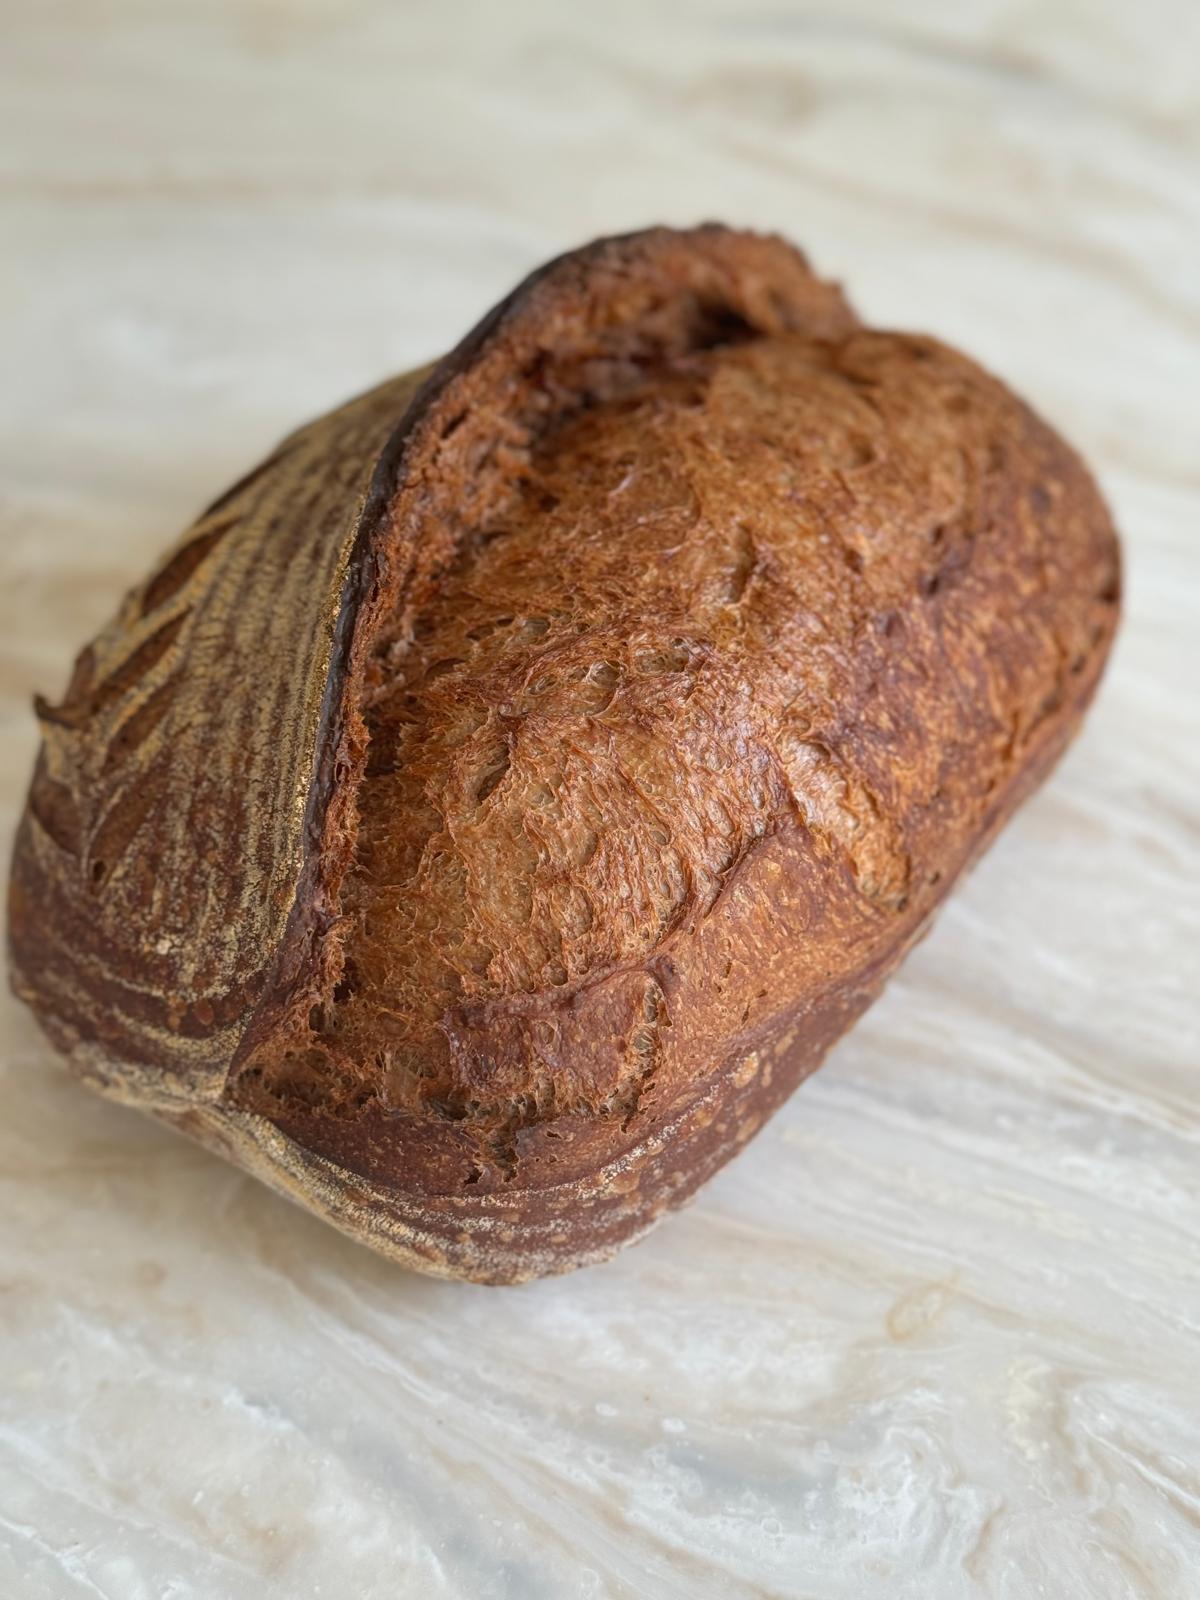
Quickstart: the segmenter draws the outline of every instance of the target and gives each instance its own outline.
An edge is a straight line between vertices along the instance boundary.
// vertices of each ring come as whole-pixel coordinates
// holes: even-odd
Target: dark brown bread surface
[[[303,430],[215,506],[81,659],[63,706],[40,708],[46,738],[14,856],[9,930],[16,986],[85,1077],[212,1144],[343,1227],[412,1266],[507,1282],[600,1258],[639,1234],[735,1152],[868,1004],[959,873],[1058,757],[1096,686],[1115,626],[1119,587],[1116,535],[1086,468],[1030,410],[971,361],[928,338],[870,331],[784,242],[712,227],[601,241],[536,273],[423,382],[402,378]]]

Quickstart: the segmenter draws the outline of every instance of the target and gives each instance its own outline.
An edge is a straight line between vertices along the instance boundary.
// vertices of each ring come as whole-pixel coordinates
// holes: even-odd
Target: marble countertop
[[[1065,430],[1096,464],[1128,542],[1128,614],[1108,680],[1081,741],[952,902],[885,996],[815,1078],[691,1207],[609,1266],[510,1291],[406,1276],[171,1134],[93,1098],[66,1076],[20,1006],[0,1000],[0,1587],[11,1600],[363,1600],[462,1596],[477,1600],[843,1600],[1183,1600],[1200,1592],[1200,769],[1196,688],[1200,681],[1200,9],[1188,0],[787,3],[386,5],[359,0],[59,0],[8,12],[1,70],[0,821],[11,830],[36,746],[29,695],[61,689],[69,656],[195,510],[298,421],[444,347],[534,262],[595,233],[711,215],[788,232],[879,322],[932,330],[984,359]]]

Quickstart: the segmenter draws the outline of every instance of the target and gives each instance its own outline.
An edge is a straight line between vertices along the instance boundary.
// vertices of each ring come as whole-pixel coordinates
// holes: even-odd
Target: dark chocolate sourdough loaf
[[[88,1082],[191,1133],[364,1241],[421,1270],[503,1283],[595,1261],[644,1231],[738,1150],[868,1004],[962,870],[1062,752],[1096,686],[1118,617],[1118,548],[1109,516],[1082,462],[1030,409],[969,360],[930,338],[869,330],[784,241],[709,226],[604,240],[551,263],[525,282],[433,370],[397,379],[305,428],[213,505],[79,660],[63,703],[39,706],[44,738],[12,866],[10,933],[15,986]]]

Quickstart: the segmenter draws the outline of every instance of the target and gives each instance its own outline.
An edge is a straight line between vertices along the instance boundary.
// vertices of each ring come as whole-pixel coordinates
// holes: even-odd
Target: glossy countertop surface
[[[875,323],[933,331],[985,361],[1058,425],[1095,465],[1127,542],[1126,620],[1096,708],[1068,758],[961,888],[878,1004],[756,1141],[684,1211],[608,1266],[509,1291],[433,1282],[390,1267],[209,1155],[75,1084],[14,999],[0,998],[0,1589],[14,1600],[450,1600],[750,1600],[1184,1600],[1200,1592],[1200,613],[1200,11],[1179,3],[786,4],[418,5],[61,0],[8,17],[0,66],[0,816],[6,849],[36,749],[30,695],[61,691],[71,655],[195,512],[299,421],[445,348],[531,265],[596,233],[710,217],[787,232]]]

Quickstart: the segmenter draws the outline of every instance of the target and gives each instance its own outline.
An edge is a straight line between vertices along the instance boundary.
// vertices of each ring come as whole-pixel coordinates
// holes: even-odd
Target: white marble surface
[[[787,230],[879,321],[931,329],[981,355],[1059,423],[1097,463],[1128,540],[1129,612],[1110,677],[1085,734],[1057,776],[1010,829],[873,1012],[812,1082],[692,1208],[610,1266],[510,1292],[439,1284],[393,1270],[208,1156],[76,1087],[11,999],[0,1006],[0,1595],[18,1600],[361,1600],[438,1597],[838,1600],[1182,1600],[1200,1593],[1200,1062],[1197,1041],[1200,530],[1200,9],[1190,0],[787,3],[374,5],[362,0],[49,0],[5,7],[0,72],[0,343],[0,803],[11,826],[35,748],[29,693],[61,688],[68,655],[197,506],[306,415],[442,348],[530,264],[597,232],[710,215]]]

